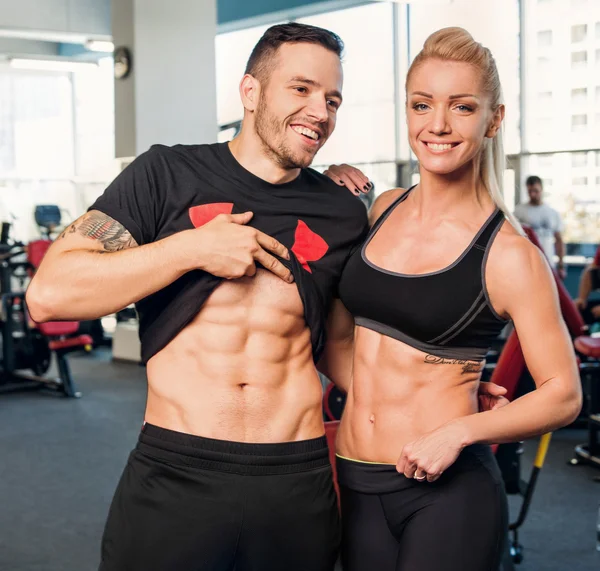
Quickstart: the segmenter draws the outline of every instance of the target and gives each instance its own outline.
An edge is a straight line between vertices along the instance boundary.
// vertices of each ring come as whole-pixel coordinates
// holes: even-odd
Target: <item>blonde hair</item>
[[[450,27],[439,30],[428,37],[420,53],[416,56],[409,69],[406,81],[406,87],[415,70],[426,61],[433,58],[444,61],[463,62],[474,66],[481,74],[484,92],[490,96],[492,109],[495,111],[502,102],[502,91],[498,72],[495,61],[489,49],[476,42],[466,30],[458,27]],[[519,222],[506,206],[503,195],[503,175],[505,166],[502,129],[501,127],[493,138],[486,138],[478,161],[479,169],[478,176],[494,202],[504,213],[514,227],[523,235],[523,230]]]

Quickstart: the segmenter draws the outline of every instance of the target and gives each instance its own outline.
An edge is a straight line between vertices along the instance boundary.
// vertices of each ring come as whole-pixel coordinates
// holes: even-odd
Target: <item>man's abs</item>
[[[321,408],[322,389],[312,358],[310,334],[305,322],[302,302],[295,284],[288,284],[264,270],[259,270],[255,277],[223,282],[211,295],[197,316],[161,351],[148,362],[147,368],[149,387],[145,420],[149,423],[181,432],[212,438],[245,442],[282,442],[314,438],[323,435]]]

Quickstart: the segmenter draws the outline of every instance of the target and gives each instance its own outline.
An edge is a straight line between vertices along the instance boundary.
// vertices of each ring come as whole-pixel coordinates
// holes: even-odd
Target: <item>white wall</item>
[[[178,143],[191,144],[214,142],[217,138],[215,53],[216,19],[216,0],[113,0],[113,33],[115,45],[125,45],[132,51],[132,75],[115,83],[115,117],[116,153],[118,157],[137,156],[156,143],[171,145]]]

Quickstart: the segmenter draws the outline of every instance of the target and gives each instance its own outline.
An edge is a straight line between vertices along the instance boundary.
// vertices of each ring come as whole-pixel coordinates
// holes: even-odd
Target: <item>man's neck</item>
[[[300,175],[300,169],[284,169],[276,162],[275,158],[270,155],[263,142],[255,133],[245,132],[243,128],[238,136],[228,143],[229,148],[235,158],[240,164],[244,168],[256,176],[272,184],[280,184],[292,181]]]

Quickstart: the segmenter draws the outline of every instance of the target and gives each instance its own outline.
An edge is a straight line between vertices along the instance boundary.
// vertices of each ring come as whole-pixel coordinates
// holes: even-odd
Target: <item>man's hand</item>
[[[180,255],[184,256],[188,270],[201,269],[213,275],[227,279],[235,279],[256,274],[256,263],[260,263],[263,267],[289,283],[293,282],[293,275],[282,263],[269,253],[269,251],[289,261],[289,253],[286,247],[275,239],[251,227],[245,226],[253,216],[252,211],[239,214],[220,214],[206,224],[198,228],[181,232],[171,237],[176,240]]]
[[[358,196],[362,193],[368,193],[373,187],[373,185],[362,171],[346,164],[339,165],[331,165],[323,174],[327,176],[339,185],[347,187],[354,195]]]
[[[581,298],[576,298],[574,301],[574,303],[579,310],[581,311],[586,309],[587,305],[587,300],[585,300]]]
[[[490,382],[480,382],[478,392],[479,408],[479,412],[495,410],[507,405],[510,401],[504,397],[507,391],[505,388]]]

